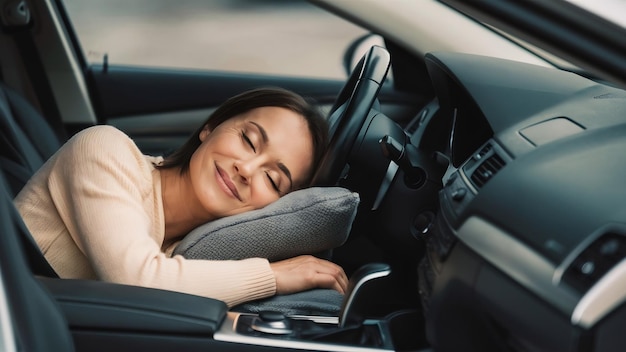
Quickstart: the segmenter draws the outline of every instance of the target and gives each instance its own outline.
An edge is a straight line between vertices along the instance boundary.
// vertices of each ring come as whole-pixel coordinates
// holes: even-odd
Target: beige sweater
[[[162,159],[143,155],[130,138],[115,128],[104,126],[97,126],[78,133],[37,172],[15,199],[15,203],[27,226],[50,264],[62,278],[98,279],[112,282],[171,290],[209,297],[225,301],[230,306],[251,300],[270,296],[275,293],[275,278],[267,260],[259,258],[234,261],[187,260],[180,256],[170,257],[165,254],[164,233],[165,229],[159,170],[153,166]]]

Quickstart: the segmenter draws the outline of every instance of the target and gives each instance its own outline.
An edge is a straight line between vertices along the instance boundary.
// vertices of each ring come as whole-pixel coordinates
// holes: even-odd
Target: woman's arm
[[[100,280],[172,290],[221,299],[231,306],[246,301],[273,295],[276,291],[274,275],[267,260],[258,258],[236,261],[212,261],[186,260],[179,256],[169,259],[160,249],[163,240],[162,215],[154,188],[151,166],[129,138],[114,128],[101,126],[93,128],[74,137],[57,157],[48,182],[55,205],[73,240],[88,259]],[[155,217],[159,218],[161,228],[155,228]]]
[[[131,140],[123,133],[111,127],[100,126],[81,133],[72,139],[57,156],[48,181],[48,186],[56,207],[73,240],[89,261],[98,278],[106,281],[164,289],[205,296],[225,301],[229,306],[273,295],[291,293],[318,287],[333,288],[343,293],[347,286],[347,279],[342,269],[335,264],[310,256],[302,256],[270,264],[266,259],[259,258],[231,261],[186,260],[182,256],[168,257],[161,249],[164,236],[163,214],[161,208],[160,183],[154,179],[153,168]]]

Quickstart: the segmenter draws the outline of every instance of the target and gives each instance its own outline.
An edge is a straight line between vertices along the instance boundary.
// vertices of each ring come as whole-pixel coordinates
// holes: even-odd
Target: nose
[[[256,171],[260,169],[261,163],[258,158],[252,158],[247,160],[236,160],[233,165],[236,173],[238,174],[242,183],[247,184],[251,181],[250,180]]]

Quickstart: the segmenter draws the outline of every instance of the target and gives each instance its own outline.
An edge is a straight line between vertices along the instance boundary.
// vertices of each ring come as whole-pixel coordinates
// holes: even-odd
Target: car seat
[[[0,350],[14,350],[11,345],[20,351],[56,351],[65,352],[74,350],[73,341],[68,328],[68,324],[57,302],[39,283],[28,269],[26,260],[27,254],[22,249],[18,239],[19,229],[24,227],[22,220],[13,206],[9,190],[0,172],[0,301],[4,302],[5,306],[0,306],[0,311],[5,319],[0,324],[4,332],[0,339]],[[7,336],[6,332],[13,332]]]
[[[0,125],[1,129],[0,138],[0,167],[4,173],[12,195],[14,198],[28,180],[43,164],[50,156],[60,148],[62,142],[49,124],[37,110],[24,98],[0,81]]]
[[[24,98],[0,81],[0,169],[8,186],[8,191],[11,198],[15,197],[28,180],[61,145],[60,139],[40,113]],[[16,226],[16,230],[19,234],[30,266],[34,274],[49,277],[58,277],[45,258],[24,224],[20,221]]]

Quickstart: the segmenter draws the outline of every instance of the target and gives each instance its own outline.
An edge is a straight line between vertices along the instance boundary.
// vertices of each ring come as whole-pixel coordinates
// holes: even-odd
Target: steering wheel
[[[378,46],[372,46],[369,50],[359,61],[340,93],[330,112],[328,120],[330,127],[329,133],[330,137],[329,145],[313,178],[313,184],[319,186],[331,186],[338,183],[357,137],[377,97],[389,69],[390,61],[390,55],[385,48]]]

